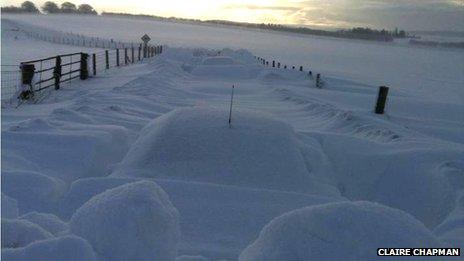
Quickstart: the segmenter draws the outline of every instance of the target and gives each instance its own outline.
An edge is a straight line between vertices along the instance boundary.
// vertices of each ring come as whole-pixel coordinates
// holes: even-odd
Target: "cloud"
[[[224,9],[240,9],[259,10],[263,10],[282,11],[297,11],[301,9],[300,7],[294,6],[265,6],[261,5],[243,4],[232,4],[224,6]]]
[[[293,1],[300,8],[291,15],[295,23],[323,25],[334,27],[361,26],[368,26],[378,28],[393,28],[398,27],[410,30],[463,30],[464,26],[464,1],[460,0],[332,0],[328,1],[316,0],[307,0],[303,1]]]

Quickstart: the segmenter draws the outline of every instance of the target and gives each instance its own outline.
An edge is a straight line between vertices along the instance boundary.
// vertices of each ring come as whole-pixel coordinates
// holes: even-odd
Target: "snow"
[[[18,217],[18,212],[19,212],[18,208],[18,204],[16,200],[1,193],[1,218],[7,218],[9,219]]]
[[[71,232],[88,240],[102,260],[171,260],[175,260],[177,252],[177,245],[180,234],[178,220],[179,214],[169,200],[167,195],[156,183],[147,181],[139,181],[108,190],[92,198],[75,212],[70,221],[70,228]]]
[[[1,25],[1,38],[2,44],[1,53],[2,65],[12,65],[16,66],[15,69],[19,69],[19,63],[42,58],[46,58],[60,54],[82,52],[93,52],[99,49],[85,47],[71,46],[49,43],[36,40],[32,40],[26,36],[23,32],[17,30],[23,27],[15,21],[8,19],[4,19],[4,14],[2,14]],[[31,44],[33,44],[33,48],[31,48]],[[40,52],[38,56],[38,49]],[[38,30],[34,31],[38,33]]]
[[[2,218],[1,223],[1,237],[2,239],[1,244],[2,250],[5,248],[15,248],[24,247],[35,241],[51,238],[54,236],[39,226],[26,220],[21,220],[17,219],[11,220]]]
[[[191,256],[183,255],[178,257],[177,256],[176,261],[209,261],[208,259],[202,256]]]
[[[31,260],[38,261],[48,261],[52,260],[69,261],[78,261],[82,260],[91,261],[97,261],[95,254],[87,241],[75,236],[63,236],[65,237],[54,238],[38,241],[31,244],[25,247],[12,249],[2,249],[2,259],[9,261],[27,261]]]
[[[120,164],[116,175],[129,176],[162,177],[244,187],[272,189],[308,193],[325,193],[330,194],[330,189],[316,182],[306,168],[303,157],[298,147],[298,142],[291,126],[260,114],[247,111],[235,110],[233,114],[232,128],[228,124],[228,111],[224,109],[197,107],[176,110],[160,117],[147,125],[141,132],[139,137]]]
[[[189,255],[198,254],[212,258],[221,258],[236,259],[238,253],[246,246],[248,242],[256,238],[261,228],[275,217],[291,210],[307,206],[345,200],[341,198],[328,197],[269,190],[253,189],[195,182],[155,179],[156,183],[168,194],[172,203],[178,210],[180,214],[180,222],[182,237],[178,252]],[[73,213],[83,204],[95,195],[124,184],[134,182],[136,179],[122,178],[88,178],[74,182],[70,191],[63,201],[61,209],[66,209],[63,218],[68,218],[69,213]]]
[[[61,119],[66,118],[67,121],[80,121],[78,117],[71,114],[66,110],[57,109],[52,111],[49,119],[30,119],[17,122],[10,126],[5,126],[2,133],[4,140],[2,145],[10,148],[16,152],[5,156],[8,158],[20,154],[24,161],[33,163],[35,172],[43,172],[54,173],[47,176],[53,176],[53,183],[70,182],[80,177],[97,176],[104,175],[107,171],[107,166],[118,161],[128,149],[128,133],[124,128],[110,125],[97,127],[87,124],[68,124],[61,122],[57,123],[55,119]],[[4,169],[23,172],[25,164],[16,160],[12,160],[5,163]],[[77,165],[70,169],[68,165]],[[14,177],[15,172],[8,176]],[[48,157],[41,157],[44,153]]]
[[[29,221],[37,225],[38,225],[47,231],[56,236],[60,234],[60,232],[62,232],[68,230],[68,224],[59,219],[58,217],[52,214],[34,212],[30,212],[18,218],[20,219]]]
[[[63,182],[57,179],[37,172],[21,171],[8,171],[2,170],[2,192],[18,201],[19,213],[22,214],[34,210],[39,210],[50,211],[50,203],[56,201],[61,197],[65,190],[65,186]]]
[[[235,63],[233,59],[231,57],[223,56],[218,56],[214,57],[208,57],[204,59],[203,60],[203,65],[231,65]]]
[[[61,240],[52,236],[82,236],[68,245],[73,249],[93,249],[98,261],[127,257],[137,249],[150,260],[157,258],[148,249],[169,245],[169,259],[196,258],[211,260],[235,260],[248,245],[262,242],[259,232],[269,223],[307,210],[314,224],[293,217],[282,223],[297,235],[300,225],[346,244],[331,251],[334,256],[347,252],[362,258],[354,243],[359,242],[360,250],[374,251],[384,243],[380,237],[385,229],[390,241],[419,246],[462,246],[463,236],[464,142],[463,51],[406,47],[395,43],[388,44],[213,26],[106,17],[2,15],[2,64],[70,52],[96,50],[44,42],[10,29],[31,30],[46,34],[63,29],[103,40],[137,41],[146,32],[153,38],[152,43],[167,44],[162,55],[127,67],[115,68],[84,81],[74,81],[46,94],[40,102],[2,107],[2,216],[10,229],[2,240],[21,248],[1,250],[27,260],[29,247],[39,245],[37,255],[47,259],[49,246],[59,252],[53,245]],[[161,224],[161,219],[143,218],[169,212],[172,242],[162,241],[160,233],[150,233],[145,240],[137,240],[132,225],[143,224],[142,235]],[[373,114],[378,85],[391,86],[385,115]],[[277,60],[290,66],[304,65],[305,72],[265,67],[255,59],[254,55]],[[235,90],[231,129],[227,123],[232,84]],[[316,88],[314,79],[307,74],[310,68],[315,73],[322,73],[323,88]],[[298,241],[295,247],[312,245],[321,246],[319,241]],[[143,208],[146,196],[161,208]],[[281,246],[288,246],[294,238],[282,237]],[[22,232],[27,239],[21,245],[15,242]],[[340,223],[346,225],[344,230],[331,225]],[[150,209],[165,209],[151,213]]]
[[[434,233],[454,247],[458,247],[463,248],[464,246],[464,195],[462,192],[457,200],[455,208],[448,216],[445,220],[434,229]]]
[[[377,248],[382,247],[392,248],[410,246],[433,247],[440,247],[441,243],[425,226],[406,213],[395,209],[368,202],[345,202],[343,203],[335,203],[310,207],[293,211],[276,218],[263,228],[258,239],[244,250],[238,260],[245,261],[251,260],[255,261],[300,260],[377,260]]]
[[[327,76],[354,81],[374,86],[387,85],[405,92],[412,97],[418,97],[422,99],[447,101],[447,103],[460,104],[464,96],[461,86],[464,85],[464,53],[460,50],[448,50],[412,47],[397,43],[385,43],[324,37],[265,31],[263,30],[238,28],[227,26],[198,25],[187,23],[166,22],[147,19],[134,19],[118,17],[108,17],[94,16],[90,17],[55,15],[50,16],[38,15],[14,15],[2,14],[2,20],[7,19],[49,28],[55,30],[62,31],[64,27],[69,32],[108,39],[112,38],[123,41],[139,41],[140,37],[146,33],[152,37],[152,42],[165,44],[176,47],[207,48],[221,49],[228,47],[233,49],[244,48],[249,50],[256,55],[265,58],[277,60],[289,66],[304,66],[305,70],[309,69]]]

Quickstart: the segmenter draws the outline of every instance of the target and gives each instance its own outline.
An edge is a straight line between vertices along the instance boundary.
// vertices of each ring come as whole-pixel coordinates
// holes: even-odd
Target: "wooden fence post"
[[[273,59],[272,63],[272,67],[275,68],[275,61]]]
[[[27,100],[32,97],[34,91],[33,89],[32,82],[35,72],[35,68],[34,64],[22,64],[20,65],[21,71],[21,80],[23,85],[27,85],[29,86],[29,90],[24,90],[20,93],[18,98],[22,99],[23,100]]]
[[[120,64],[119,63],[120,59],[119,58],[119,49],[116,49],[116,65],[118,68]]]
[[[280,61],[279,63],[278,61],[277,68],[280,68],[281,66]]]
[[[134,48],[132,45],[131,49],[131,53],[132,63],[136,62],[135,61]]]
[[[107,50],[105,50],[105,57],[106,69],[109,69],[109,51]]]
[[[141,46],[139,46],[138,51],[138,61],[142,60],[141,59]]]
[[[56,57],[55,67],[53,71],[54,81],[55,79],[54,84],[55,90],[58,90],[60,87],[60,81],[62,70],[61,61],[61,57],[59,56]]]
[[[96,55],[94,52],[92,56],[93,68],[93,75],[95,76],[97,74],[96,65]]]
[[[389,88],[385,86],[380,86],[379,89],[375,111],[376,114],[383,114],[384,112],[386,102],[388,94]]]
[[[124,53],[125,59],[124,57],[125,65],[129,64],[128,63],[128,52],[127,48],[124,48]]]
[[[301,65],[299,70],[302,72],[303,70],[303,65],[302,67]]]
[[[321,87],[320,82],[320,74],[317,74],[316,79],[316,87],[319,88]]]
[[[85,80],[87,79],[89,74],[88,71],[88,54],[86,53],[81,53],[80,68],[80,78],[81,80]]]

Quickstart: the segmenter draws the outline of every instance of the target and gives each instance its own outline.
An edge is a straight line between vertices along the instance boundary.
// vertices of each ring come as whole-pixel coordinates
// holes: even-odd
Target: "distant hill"
[[[152,19],[162,21],[185,22],[200,24],[217,25],[223,25],[268,30],[303,34],[325,36],[343,38],[367,40],[375,41],[390,42],[395,38],[405,38],[407,35],[405,31],[388,31],[384,29],[378,30],[367,28],[356,28],[333,31],[317,29],[313,29],[301,26],[293,26],[277,24],[253,23],[236,22],[224,20],[209,20],[189,19],[173,17],[165,17],[150,15],[138,14],[138,15],[123,13],[104,12],[100,15],[107,16],[116,16],[134,18]]]

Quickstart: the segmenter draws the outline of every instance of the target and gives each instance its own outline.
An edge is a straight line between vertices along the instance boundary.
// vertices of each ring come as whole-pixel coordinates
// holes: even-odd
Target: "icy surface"
[[[238,259],[242,261],[319,260],[372,260],[377,259],[377,247],[382,246],[391,248],[409,246],[434,247],[440,247],[441,243],[425,226],[404,212],[368,202],[348,202],[322,205],[292,211],[276,218],[263,228],[258,239],[244,250]]]
[[[155,182],[141,181],[132,183],[108,190],[92,198],[74,213],[70,222],[70,228],[71,232],[88,240],[102,260],[167,260],[175,260],[180,233],[178,221],[178,213],[169,200],[167,195]]]

